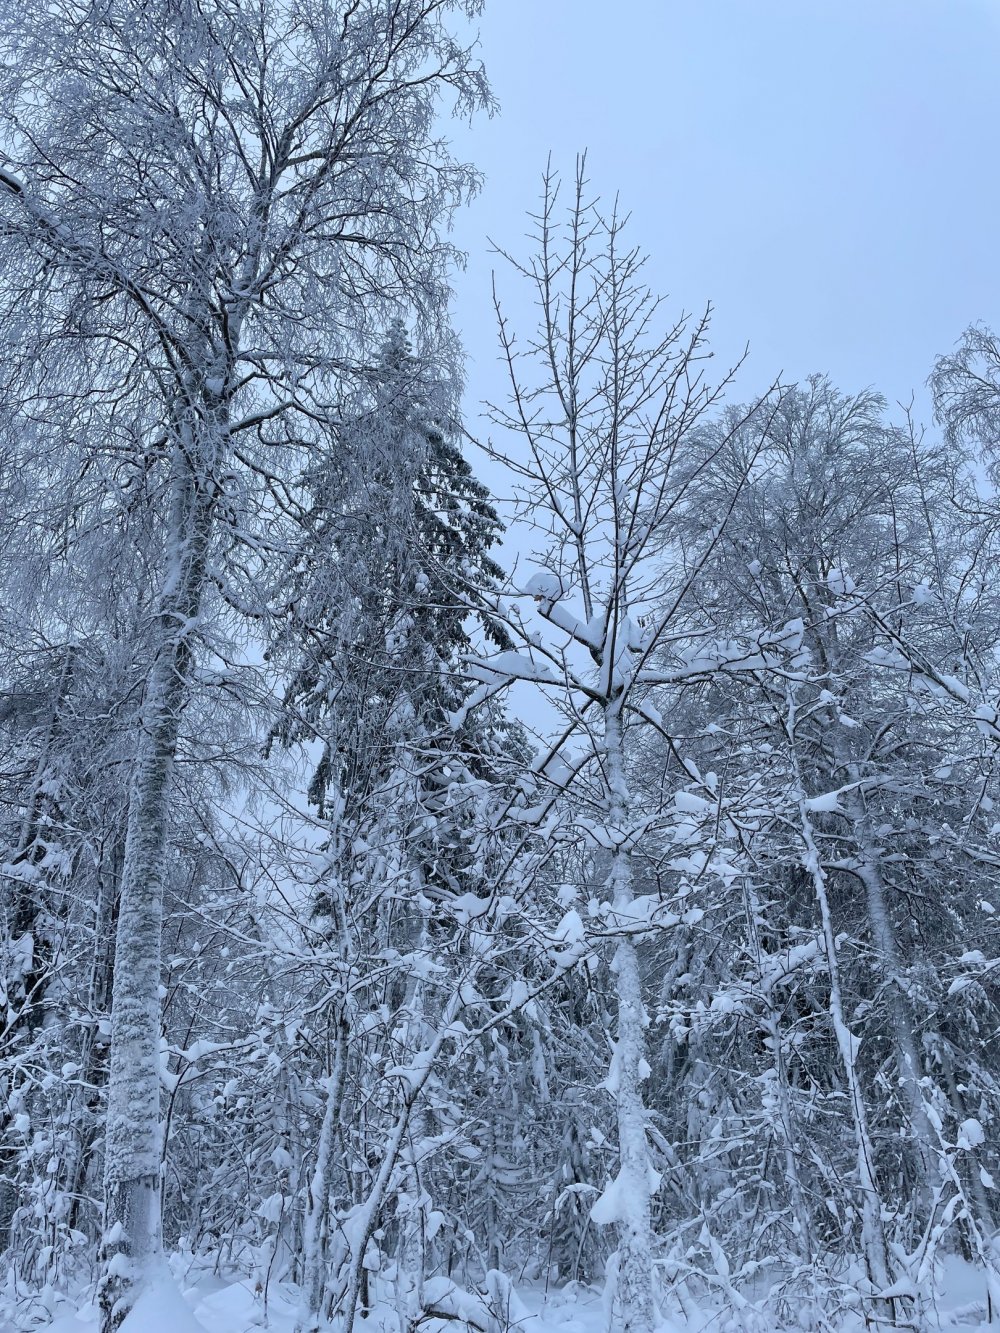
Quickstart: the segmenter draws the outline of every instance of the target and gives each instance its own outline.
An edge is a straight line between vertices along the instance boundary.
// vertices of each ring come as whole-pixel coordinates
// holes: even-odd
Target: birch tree
[[[119,910],[105,1168],[105,1328],[120,1325],[159,1246],[159,1022],[160,940],[172,777],[182,717],[194,687],[209,602],[245,608],[240,586],[266,556],[275,526],[295,508],[289,492],[289,459],[325,440],[336,383],[361,360],[370,337],[404,302],[417,308],[429,337],[440,334],[449,250],[438,235],[449,211],[473,183],[469,172],[449,158],[432,129],[439,98],[447,92],[468,109],[489,99],[481,72],[447,30],[449,11],[477,7],[439,0],[356,0],[352,3],[254,6],[118,0],[100,7],[68,0],[55,6],[30,3],[4,14],[0,36],[8,56],[0,84],[0,181],[4,248],[5,391],[30,402],[37,430],[71,437],[83,471],[95,467],[106,479],[109,507],[130,487],[154,492],[159,524],[159,588],[148,614],[152,647],[143,685]]]

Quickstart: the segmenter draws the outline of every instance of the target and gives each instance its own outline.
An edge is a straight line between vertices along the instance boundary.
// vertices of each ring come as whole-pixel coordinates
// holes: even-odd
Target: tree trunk
[[[641,1085],[649,1070],[645,1058],[645,1028],[648,1022],[643,1003],[637,949],[627,933],[619,943],[612,962],[618,1007],[616,1043],[610,1083],[616,1102],[619,1142],[619,1174],[614,1186],[614,1208],[610,1211],[618,1225],[617,1325],[622,1333],[652,1333],[655,1318],[650,1197],[652,1175],[647,1143],[647,1116]],[[608,787],[609,827],[617,836],[626,834],[629,800],[625,772],[621,721],[614,701],[605,710],[605,756]],[[631,855],[619,842],[613,854],[608,888],[615,913],[626,915],[634,897]],[[601,1222],[606,1195],[595,1206],[595,1220]]]
[[[143,714],[144,728],[128,826],[125,866],[116,939],[116,963],[112,1002],[109,1092],[105,1149],[105,1252],[107,1264],[101,1298],[106,1333],[117,1328],[132,1304],[131,1294],[160,1248],[160,1128],[159,1121],[160,953],[169,796],[184,682],[175,647],[160,653],[151,673]]]
[[[325,1110],[318,1143],[316,1164],[310,1184],[309,1199],[303,1234],[303,1275],[304,1309],[296,1324],[297,1333],[312,1333],[319,1328],[322,1321],[326,1290],[324,1254],[322,1231],[328,1215],[333,1163],[332,1156],[334,1140],[340,1122],[346,1074],[347,1054],[347,1024],[343,1013],[338,1013],[335,1022],[336,1029],[333,1069],[327,1080]]]
[[[190,440],[177,451],[164,584],[157,617],[158,638],[139,715],[140,732],[135,777],[130,801],[115,953],[105,1159],[104,1269],[100,1284],[103,1333],[114,1333],[126,1317],[161,1250],[160,1185],[160,959],[164,889],[167,875],[168,831],[173,772],[183,709],[189,698],[193,655],[192,634],[202,598],[215,495],[213,458],[200,476],[193,473],[190,460],[199,457]]]

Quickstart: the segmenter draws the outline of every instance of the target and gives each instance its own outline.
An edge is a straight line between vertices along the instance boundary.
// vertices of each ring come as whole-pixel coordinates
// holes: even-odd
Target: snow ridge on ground
[[[295,1333],[300,1308],[298,1288],[286,1283],[272,1283],[265,1294],[256,1279],[227,1277],[192,1271],[189,1263],[175,1262],[156,1276],[122,1326],[122,1333]],[[426,1315],[414,1333],[615,1333],[603,1293],[581,1285],[547,1290],[531,1283],[514,1289],[500,1274],[480,1292],[461,1287],[444,1277],[431,1278],[425,1286],[426,1303],[442,1316]],[[657,1333],[803,1333],[820,1328],[838,1333],[861,1333],[863,1322],[850,1311],[832,1320],[804,1307],[780,1321],[760,1293],[738,1310],[683,1298],[683,1310],[664,1311]],[[1000,1327],[1000,1311],[993,1311],[993,1323],[987,1322],[986,1281],[982,1271],[952,1255],[939,1267],[937,1296],[929,1306],[919,1327],[939,1333],[975,1333]],[[11,1308],[0,1307],[0,1333],[99,1333],[99,1314],[89,1289],[73,1300],[49,1292]],[[386,1299],[355,1325],[357,1333],[405,1333],[397,1309]],[[324,1333],[339,1333],[336,1320],[325,1326]]]

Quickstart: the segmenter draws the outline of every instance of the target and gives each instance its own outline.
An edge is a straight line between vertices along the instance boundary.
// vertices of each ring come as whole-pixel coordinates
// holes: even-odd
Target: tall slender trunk
[[[645,1028],[648,1022],[642,999],[638,954],[633,940],[626,933],[619,942],[611,965],[616,980],[617,1028],[611,1085],[615,1096],[619,1139],[619,1174],[614,1186],[614,1208],[610,1211],[618,1226],[618,1271],[615,1301],[617,1308],[616,1328],[623,1333],[652,1333],[655,1321],[651,1212],[652,1175],[647,1142],[647,1115],[641,1085],[648,1071],[645,1055]],[[629,803],[620,715],[614,700],[605,709],[604,747],[608,789],[609,828],[622,835],[628,826]],[[612,856],[608,888],[614,912],[626,916],[635,895],[630,851],[618,841]],[[595,1205],[595,1220],[601,1221],[607,1195]]]
[[[169,795],[184,683],[176,648],[171,644],[159,653],[149,680],[135,784],[129,814],[125,865],[116,938],[116,964],[112,1002],[110,1075],[105,1148],[105,1255],[108,1262],[101,1297],[106,1331],[116,1329],[131,1306],[131,1293],[160,1249],[159,1122],[160,951]]]
[[[206,581],[206,564],[215,508],[215,457],[190,438],[175,447],[174,484],[165,557],[166,567],[156,620],[157,637],[140,712],[137,762],[129,808],[115,954],[105,1155],[104,1270],[100,1285],[103,1333],[114,1333],[126,1316],[161,1251],[160,1182],[160,956],[172,783],[182,714],[189,697],[193,657],[192,637]]]
[[[327,1079],[325,1111],[317,1147],[317,1157],[309,1191],[309,1198],[303,1233],[304,1307],[296,1326],[298,1333],[312,1333],[321,1326],[326,1290],[324,1252],[322,1232],[328,1216],[333,1172],[333,1146],[342,1111],[347,1061],[347,1022],[342,1010],[335,1019],[335,1038],[333,1068]]]

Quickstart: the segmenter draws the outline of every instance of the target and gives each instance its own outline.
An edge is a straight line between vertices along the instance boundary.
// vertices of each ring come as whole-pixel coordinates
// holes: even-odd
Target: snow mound
[[[207,1333],[205,1326],[196,1319],[180,1293],[173,1279],[167,1271],[157,1274],[143,1292],[122,1325],[119,1333]]]

